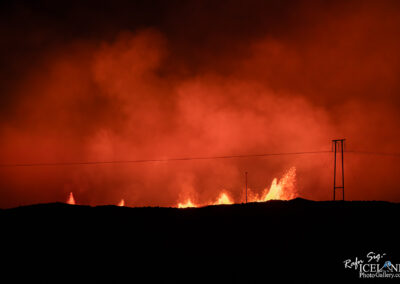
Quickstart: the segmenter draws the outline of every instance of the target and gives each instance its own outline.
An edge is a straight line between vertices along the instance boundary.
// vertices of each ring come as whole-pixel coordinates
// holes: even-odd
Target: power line
[[[314,151],[292,152],[271,153],[257,154],[234,155],[220,156],[196,157],[167,158],[163,159],[151,159],[129,160],[123,160],[101,161],[92,161],[70,162],[63,162],[25,163],[4,164],[0,164],[0,167],[25,167],[48,166],[63,166],[86,165],[111,164],[117,164],[140,163],[167,162],[180,161],[205,160],[229,159],[240,158],[258,158],[272,156],[297,155],[316,154],[331,153],[331,150],[327,150],[325,151]]]
[[[317,154],[332,153],[332,150],[324,150],[322,151],[313,151],[291,152],[270,153],[256,154],[233,155],[219,156],[193,157],[166,158],[164,159],[148,159],[126,160],[95,161],[84,161],[62,162],[42,162],[22,163],[18,163],[0,164],[0,167],[29,167],[52,166],[61,166],[90,165],[113,164],[145,163],[166,162],[182,161],[205,160],[231,159],[240,158],[259,158],[273,156],[298,155]],[[344,152],[355,154],[373,155],[386,156],[390,156],[399,157],[400,153],[374,152],[365,151],[345,150]]]
[[[358,154],[370,155],[387,156],[393,156],[397,157],[400,156],[400,153],[378,152],[363,151],[359,151],[347,150],[344,152]]]

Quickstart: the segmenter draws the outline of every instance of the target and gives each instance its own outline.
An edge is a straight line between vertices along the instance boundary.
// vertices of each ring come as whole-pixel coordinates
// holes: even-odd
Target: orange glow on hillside
[[[232,204],[234,203],[227,193],[223,192],[225,193],[221,193],[216,202],[212,204],[215,205],[228,204]]]
[[[71,205],[75,205],[76,203],[72,192],[70,192],[69,196],[66,202],[66,203]]]
[[[193,204],[191,200],[189,199],[186,200],[186,201],[182,203],[178,203],[177,207],[180,208],[187,208],[198,207],[198,205]]]
[[[296,198],[298,195],[296,187],[296,167],[291,167],[282,177],[281,179],[274,178],[272,182],[270,187],[265,188],[260,194],[254,192],[250,189],[248,189],[248,202],[264,202],[270,200],[288,200]],[[197,207],[212,205],[230,204],[234,204],[233,198],[227,192],[223,191],[219,195],[216,201],[214,202],[203,204],[194,202],[189,198],[184,201],[178,203],[176,207],[180,208]]]
[[[251,196],[253,197],[249,199],[251,202],[261,202],[271,200],[289,200],[297,197],[297,192],[295,184],[296,176],[296,168],[292,167],[278,182],[277,178],[274,179],[269,189],[267,188],[262,192],[261,196],[255,195]]]

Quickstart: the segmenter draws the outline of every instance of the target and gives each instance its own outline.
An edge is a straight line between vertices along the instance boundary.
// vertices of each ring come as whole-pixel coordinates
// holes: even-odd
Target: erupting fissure
[[[69,196],[66,202],[66,203],[71,205],[75,205],[76,203],[72,192],[70,192]]]
[[[270,200],[288,200],[296,198],[298,195],[296,187],[296,167],[291,167],[283,176],[281,179],[274,178],[272,182],[270,187],[265,188],[260,194],[253,191],[249,188],[248,191],[248,202],[262,202]],[[188,198],[184,201],[178,203],[176,207],[180,208],[197,207],[205,206],[210,205],[233,204],[233,200],[227,192],[221,192],[218,197],[216,201],[211,203],[205,204],[195,203],[192,199]]]
[[[269,189],[267,188],[264,189],[261,195],[253,194],[249,197],[250,202],[261,202],[271,200],[287,200],[292,199],[297,197],[297,192],[295,183],[296,179],[296,167],[291,167],[278,182],[276,177],[272,182],[272,183]]]
[[[248,193],[247,200],[250,202],[262,202],[270,200],[289,200],[297,197],[298,196],[296,188],[296,168],[292,167],[283,175],[281,179],[274,178],[272,182],[270,187],[265,188],[261,193],[257,193],[250,188],[248,188]],[[199,207],[203,206],[212,205],[235,204],[234,199],[229,194],[226,190],[222,190],[219,194],[215,201],[206,203],[199,203],[195,202],[191,197],[187,198],[177,203],[178,204],[174,207],[181,208]],[[74,196],[71,191],[66,202],[68,204],[75,205],[76,203]],[[125,200],[121,199],[117,206],[121,207],[125,206]]]

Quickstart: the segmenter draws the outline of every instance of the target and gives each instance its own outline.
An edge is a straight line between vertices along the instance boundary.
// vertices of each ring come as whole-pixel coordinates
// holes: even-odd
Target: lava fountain
[[[199,207],[199,206],[194,204],[191,200],[192,199],[188,199],[184,202],[180,203],[178,203],[177,207],[180,208],[186,208]]]
[[[260,194],[248,189],[248,198],[249,202],[264,202],[270,200],[289,200],[297,197],[298,195],[296,187],[296,167],[292,167],[280,178],[282,179],[274,178],[270,186],[264,189]],[[206,204],[199,204],[194,202],[189,198],[182,202],[179,202],[176,207],[181,208],[198,207],[210,205],[233,204],[234,202],[227,192],[224,191],[219,194],[219,196],[216,201]]]
[[[260,202],[271,200],[289,200],[297,197],[298,196],[295,184],[296,178],[296,168],[292,166],[288,171],[279,181],[275,178],[272,183],[269,189],[268,188],[264,189],[263,194],[262,192],[261,198],[257,198],[251,201]]]
[[[223,192],[224,193],[221,193],[216,202],[211,205],[233,204],[234,203],[227,193]]]
[[[66,202],[66,203],[71,205],[75,205],[76,203],[72,192],[70,192],[69,196]]]

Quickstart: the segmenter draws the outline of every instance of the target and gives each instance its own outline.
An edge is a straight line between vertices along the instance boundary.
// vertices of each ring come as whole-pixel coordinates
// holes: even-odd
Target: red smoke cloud
[[[400,137],[397,131],[400,124],[398,92],[400,88],[398,78],[400,63],[398,52],[400,41],[397,36],[400,23],[391,3],[366,5],[355,2],[355,7],[342,5],[320,8],[315,16],[307,6],[297,6],[301,25],[290,23],[291,29],[284,33],[274,32],[258,35],[245,42],[240,39],[231,39],[232,49],[217,56],[209,52],[209,47],[200,46],[198,58],[190,57],[196,49],[157,27],[118,32],[113,39],[90,40],[80,39],[58,47],[41,56],[40,62],[28,70],[18,86],[10,89],[10,95],[16,98],[8,115],[0,124],[0,154],[2,163],[56,162],[126,160],[305,151],[331,150],[331,138],[347,138],[347,149],[387,152],[396,152]],[[242,202],[245,171],[249,172],[249,187],[258,193],[294,165],[297,169],[297,188],[302,197],[319,200],[331,199],[333,154],[315,154],[300,156],[282,156],[253,159],[208,160],[161,163],[90,165],[48,167],[0,167],[0,207],[6,207],[39,202],[64,201],[72,190],[78,204],[116,204],[123,198],[128,206],[156,205],[171,206],[183,198],[190,197],[203,204],[216,199],[222,190],[229,192],[236,202]],[[350,199],[376,199],[400,201],[396,174],[399,170],[398,158],[361,155],[345,153],[346,197]],[[230,49],[211,35],[207,43]],[[187,54],[175,54],[184,47]]]

